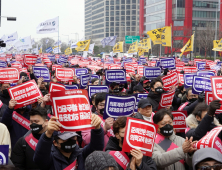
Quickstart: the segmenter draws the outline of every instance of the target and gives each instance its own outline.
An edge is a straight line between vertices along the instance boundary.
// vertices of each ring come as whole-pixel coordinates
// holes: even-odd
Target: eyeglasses
[[[199,169],[202,170],[213,170],[211,169],[216,170],[221,170],[222,168],[222,164],[216,164],[218,165],[210,166],[200,166]]]

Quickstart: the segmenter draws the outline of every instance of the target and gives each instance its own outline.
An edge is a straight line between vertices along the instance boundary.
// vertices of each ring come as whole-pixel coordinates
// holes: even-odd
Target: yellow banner
[[[67,55],[72,54],[72,50],[69,46],[65,51],[65,55]]]
[[[144,52],[149,52],[149,49],[151,49],[151,40],[152,39],[149,38],[141,40],[139,44],[138,43],[138,47],[139,51],[141,49],[143,49]]]
[[[222,39],[218,40],[213,40],[213,48],[215,48],[222,47]]]
[[[172,43],[171,45],[172,40],[172,36],[171,33],[172,35],[171,26],[162,27],[165,29],[163,29],[161,37],[162,45],[163,46],[171,47]]]
[[[139,49],[138,52],[139,57],[140,56],[144,55],[144,52],[147,52],[143,49]]]
[[[194,33],[185,45],[181,50],[181,52],[180,56],[182,56],[184,52],[193,51],[194,43]]]
[[[155,44],[153,45],[158,44],[162,44],[162,42],[161,37],[163,29],[164,31],[164,26],[163,28],[160,28],[149,31],[147,33],[153,42]]]
[[[129,47],[128,54],[129,54],[133,53],[138,52],[138,42],[137,41],[135,42]]]
[[[123,52],[123,42],[118,42],[118,44],[117,42],[113,48],[113,53],[122,52]]]
[[[77,44],[78,47],[76,48],[74,48],[78,51],[88,51],[90,43],[90,38],[89,40],[81,41],[80,40]]]

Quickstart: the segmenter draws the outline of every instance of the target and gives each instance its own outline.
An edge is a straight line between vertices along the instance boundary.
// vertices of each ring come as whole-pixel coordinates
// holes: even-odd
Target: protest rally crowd
[[[163,170],[222,170],[222,113],[221,99],[222,81],[222,69],[220,60],[216,61],[196,59],[187,62],[187,58],[168,57],[150,61],[145,57],[115,57],[105,56],[106,58],[74,56],[44,54],[34,55],[17,55],[7,54],[1,58],[7,65],[0,69],[1,92],[0,97],[1,102],[0,109],[0,150],[3,154],[2,146],[8,146],[7,165],[2,165],[0,169],[10,169],[33,170],[44,169],[69,170],[73,169],[84,170]]]

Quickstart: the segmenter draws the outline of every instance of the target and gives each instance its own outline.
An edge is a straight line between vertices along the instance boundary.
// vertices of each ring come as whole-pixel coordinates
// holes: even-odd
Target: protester
[[[156,167],[153,161],[150,157],[144,156],[140,149],[132,149],[130,153],[126,153],[122,152],[123,142],[124,141],[125,129],[127,118],[125,117],[118,117],[116,121],[115,121],[113,125],[113,129],[115,136],[116,137],[110,137],[105,150],[109,153],[111,153],[111,151],[119,151],[122,156],[123,158],[124,156],[124,160],[131,160],[127,163],[129,163],[126,169],[130,169],[145,170],[156,170]],[[125,169],[125,168],[118,164],[119,170],[121,170]],[[116,160],[117,163],[120,161]]]
[[[192,135],[193,139],[194,140],[199,140],[204,136],[210,131],[214,128],[218,126],[221,126],[218,121],[215,117],[215,113],[216,109],[219,109],[221,105],[220,102],[220,100],[215,100],[211,102],[209,106],[207,104],[203,103],[199,103],[195,108],[192,114],[188,115],[190,116],[186,118],[186,122],[189,128],[188,127],[186,135],[189,139]]]
[[[203,148],[201,149],[200,149],[194,153],[192,161],[193,169],[194,170],[221,170],[222,168],[222,154],[217,150],[213,148]]]
[[[91,80],[92,85],[98,85],[99,83],[99,79],[95,78]]]
[[[148,99],[141,99],[138,103],[138,111],[133,117],[138,119],[145,120],[149,122],[153,122],[153,118],[154,114],[152,111],[152,106]]]
[[[188,141],[188,138],[185,139],[179,136],[175,135],[174,131],[173,130],[173,117],[172,112],[166,109],[162,109],[158,111],[157,111],[155,115],[153,117],[153,122],[158,125],[159,125],[156,138],[154,147],[152,157],[155,162],[158,169],[169,170],[185,170],[185,163],[186,163],[190,166],[192,166],[192,155],[196,148],[193,148],[194,143],[192,140],[192,136]]]
[[[9,93],[7,89],[10,88],[10,84],[8,83],[4,83],[2,84],[1,85],[1,90],[0,99],[2,103],[8,106],[9,105],[10,97]]]
[[[69,132],[59,133],[55,136],[53,136],[54,131],[59,131],[61,126],[62,125],[54,120],[58,120],[58,118],[54,117],[51,118],[48,123],[48,127],[46,132],[42,134],[37,144],[33,160],[41,169],[59,170],[67,168],[69,165],[70,169],[71,169],[78,165],[78,169],[85,170],[85,160],[87,156],[91,153],[96,150],[103,150],[104,145],[104,141],[103,130],[100,125],[101,124],[101,120],[98,115],[92,114],[92,126],[96,128],[91,130],[91,139],[89,144],[82,149],[76,144],[77,137],[77,133],[73,132]],[[75,164],[75,160],[78,162]]]
[[[143,87],[139,84],[135,86],[134,86],[133,90],[133,94],[140,93],[144,93],[144,91]]]
[[[0,123],[0,133],[1,131],[0,136],[0,145],[9,145],[9,157],[11,154],[11,141],[9,132],[7,128],[4,124]]]
[[[39,169],[39,166],[33,162],[33,158],[35,150],[36,145],[42,133],[44,133],[47,129],[48,120],[47,117],[47,110],[43,108],[39,107],[35,109],[33,109],[29,112],[30,118],[30,126],[31,130],[30,130],[22,137],[18,140],[13,149],[11,159],[16,168],[23,169],[35,170]]]
[[[131,76],[132,83],[131,81],[130,93],[133,93],[133,90],[134,86],[135,86],[140,82],[141,76],[138,74],[135,75],[135,78],[132,74],[128,74]]]

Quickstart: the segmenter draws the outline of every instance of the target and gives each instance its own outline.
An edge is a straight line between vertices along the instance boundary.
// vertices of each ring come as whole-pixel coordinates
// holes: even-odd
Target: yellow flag
[[[128,53],[128,54],[138,52],[138,42],[137,41],[133,43],[132,44],[129,48]]]
[[[215,48],[211,49],[214,51],[222,51],[222,47],[217,47]]]
[[[219,50],[220,52],[220,47],[222,47],[222,39],[218,40],[213,40],[213,49],[212,50],[214,51],[218,51]]]
[[[65,55],[67,55],[72,54],[72,50],[69,46],[65,51]]]
[[[163,46],[171,47],[171,44],[172,40],[171,39],[172,37],[171,32],[172,34],[171,27],[172,26],[167,26],[162,28],[165,28],[163,29],[161,37],[162,45]]]
[[[185,45],[181,50],[181,52],[180,56],[182,56],[184,52],[193,51],[194,43],[194,33]]]
[[[163,31],[165,27],[161,28],[160,28],[149,31],[147,33],[155,45],[156,44],[162,44],[161,35],[162,35],[162,31]]]
[[[144,55],[145,50],[143,49],[139,49],[138,52],[139,57],[140,56]]]
[[[123,42],[118,42],[118,44],[117,42],[113,48],[113,53],[122,52],[123,52]]]
[[[144,52],[149,52],[149,49],[151,49],[151,40],[152,39],[149,38],[141,40],[139,44],[138,43],[138,47],[139,51],[141,49],[143,49]]]
[[[88,51],[90,43],[90,38],[89,40],[81,41],[79,41],[76,45],[79,47],[75,48],[77,51]]]
[[[39,53],[42,53],[42,46],[39,51]]]

